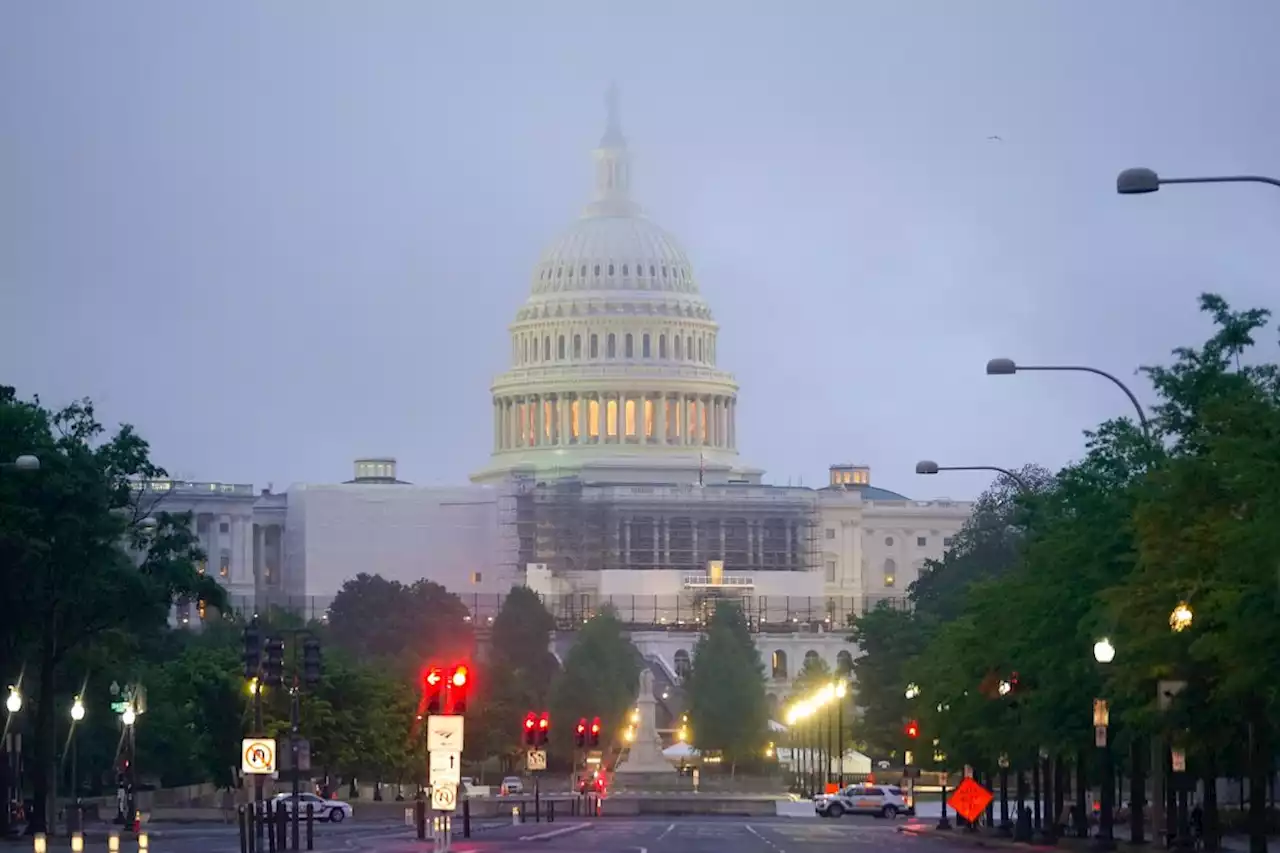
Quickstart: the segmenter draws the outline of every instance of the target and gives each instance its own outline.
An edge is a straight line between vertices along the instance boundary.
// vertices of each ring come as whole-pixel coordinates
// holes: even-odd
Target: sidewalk
[[[974,832],[964,828],[956,827],[949,831],[939,831],[934,820],[919,821],[914,819],[897,828],[898,832],[914,836],[927,837],[941,841],[952,841],[970,846],[992,848],[1012,848],[1026,850],[1050,850],[1057,849],[1085,851],[1090,849],[1094,838],[1082,838],[1067,836],[1059,838],[1054,845],[1037,842],[1015,842],[1010,838],[994,834],[984,829]],[[1221,849],[1230,853],[1249,853],[1249,840],[1247,836],[1227,836],[1222,839]],[[1116,839],[1116,848],[1131,847],[1126,836],[1120,834]],[[1151,843],[1150,836],[1141,849],[1160,850],[1162,845]],[[1280,839],[1268,838],[1268,847],[1275,850]]]

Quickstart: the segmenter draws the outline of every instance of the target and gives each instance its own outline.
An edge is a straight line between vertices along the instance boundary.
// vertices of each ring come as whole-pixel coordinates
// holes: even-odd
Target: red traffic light
[[[538,722],[538,725],[541,730],[546,731],[549,727],[550,723],[549,719],[549,715],[544,712]]]
[[[440,685],[443,680],[443,673],[441,669],[437,667],[433,667],[429,671],[425,678],[425,680],[428,686],[434,688]]]
[[[585,720],[581,720],[577,725],[576,730],[578,734],[582,734],[586,732],[586,727]]]
[[[919,733],[919,728],[918,723],[914,720],[910,720],[905,727],[905,732],[906,736],[913,739],[918,737]]]
[[[451,678],[452,685],[455,687],[463,687],[467,684],[469,673],[468,668],[464,665],[459,665],[453,671]]]
[[[524,722],[524,726],[526,730],[532,731],[535,726],[535,715],[531,712],[527,714]]]
[[[598,734],[601,729],[601,725],[600,720],[597,716],[593,721],[591,725],[591,730],[592,734]]]

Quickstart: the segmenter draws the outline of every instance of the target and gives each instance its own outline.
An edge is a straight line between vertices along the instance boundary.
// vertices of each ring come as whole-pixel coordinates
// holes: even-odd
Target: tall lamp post
[[[1094,850],[1114,850],[1114,805],[1115,785],[1113,776],[1114,770],[1111,750],[1108,737],[1109,715],[1108,701],[1104,698],[1095,698],[1093,705],[1093,722],[1095,729],[1095,747],[1099,749],[1102,769],[1100,782],[1101,792],[1099,831],[1094,840]],[[1115,659],[1116,649],[1108,638],[1102,638],[1093,645],[1093,655],[1096,662],[1104,667]]]
[[[933,460],[920,460],[914,468],[917,475],[935,475],[942,471],[986,471],[998,473],[1013,481],[1022,492],[1031,492],[1029,485],[1024,478],[1012,470],[1000,467],[983,465],[975,466],[941,466]]]
[[[844,699],[847,693],[847,684],[843,678],[835,684],[835,692],[837,716],[837,731],[836,746],[839,751],[838,766],[838,785],[842,791],[844,787],[844,758],[846,750],[844,741],[843,720]]]
[[[10,816],[11,818],[10,803],[13,798],[12,789],[17,787],[17,763],[14,753],[9,746],[10,740],[8,736],[13,726],[13,719],[22,709],[22,696],[18,687],[10,685],[5,704],[7,714],[4,729],[4,759],[0,769],[0,835],[7,836],[11,830]]]
[[[1147,194],[1158,191],[1161,186],[1168,184],[1254,183],[1266,184],[1280,187],[1280,179],[1263,176],[1248,175],[1174,178],[1162,178],[1152,169],[1140,167],[1124,169],[1117,177],[1116,186],[1118,194],[1125,195]]]
[[[133,826],[137,815],[136,798],[136,744],[135,727],[137,715],[131,704],[126,707],[121,716],[121,721],[125,728],[125,736],[128,749],[128,772],[126,782],[126,803],[125,826]]]
[[[1142,405],[1128,386],[1115,376],[1105,371],[1088,366],[1070,365],[1022,365],[1009,358],[995,358],[988,361],[985,372],[989,375],[1010,375],[1027,371],[1084,372],[1102,377],[1113,383],[1126,395],[1133,406],[1144,434],[1150,438],[1150,425]]]
[[[82,830],[81,788],[78,773],[78,740],[77,736],[78,724],[83,721],[86,715],[86,710],[81,697],[77,695],[74,699],[70,712],[72,722],[70,739],[71,743],[71,779],[73,798],[75,809],[75,821],[73,830]]]

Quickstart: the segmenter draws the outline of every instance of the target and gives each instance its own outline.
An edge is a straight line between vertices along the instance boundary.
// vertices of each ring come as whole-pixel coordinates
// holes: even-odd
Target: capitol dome
[[[543,252],[533,270],[530,295],[511,325],[511,367],[492,383],[494,438],[491,465],[472,478],[481,483],[517,474],[580,474],[590,468],[594,478],[673,481],[750,476],[737,468],[736,429],[737,386],[731,375],[717,367],[716,344],[719,328],[700,294],[692,265],[676,239],[647,216],[631,197],[631,161],[618,119],[616,93],[610,92],[606,132],[594,153],[596,194],[578,219]]]

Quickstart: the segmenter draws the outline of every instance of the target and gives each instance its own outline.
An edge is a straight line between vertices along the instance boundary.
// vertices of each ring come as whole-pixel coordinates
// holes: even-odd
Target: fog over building
[[[718,360],[719,326],[700,292],[696,270],[677,240],[648,217],[632,197],[632,165],[612,91],[604,134],[593,153],[595,190],[580,217],[552,242],[533,267],[529,296],[510,327],[510,367],[492,382],[492,453],[467,486],[424,487],[402,480],[393,458],[361,458],[347,483],[293,485],[285,495],[222,483],[154,483],[168,510],[192,512],[209,564],[243,610],[279,604],[320,617],[344,581],[363,571],[408,583],[427,577],[458,593],[483,625],[513,584],[526,584],[542,594],[564,629],[573,627],[608,602],[633,629],[633,640],[670,686],[688,663],[699,623],[712,601],[727,597],[743,601],[779,698],[811,654],[835,667],[848,664],[858,651],[845,640],[848,617],[887,599],[899,602],[927,559],[939,559],[972,509],[967,501],[917,501],[874,485],[868,466],[833,464],[822,488],[770,484],[738,455],[737,422],[739,386]],[[186,608],[177,617],[190,622],[200,616]]]

